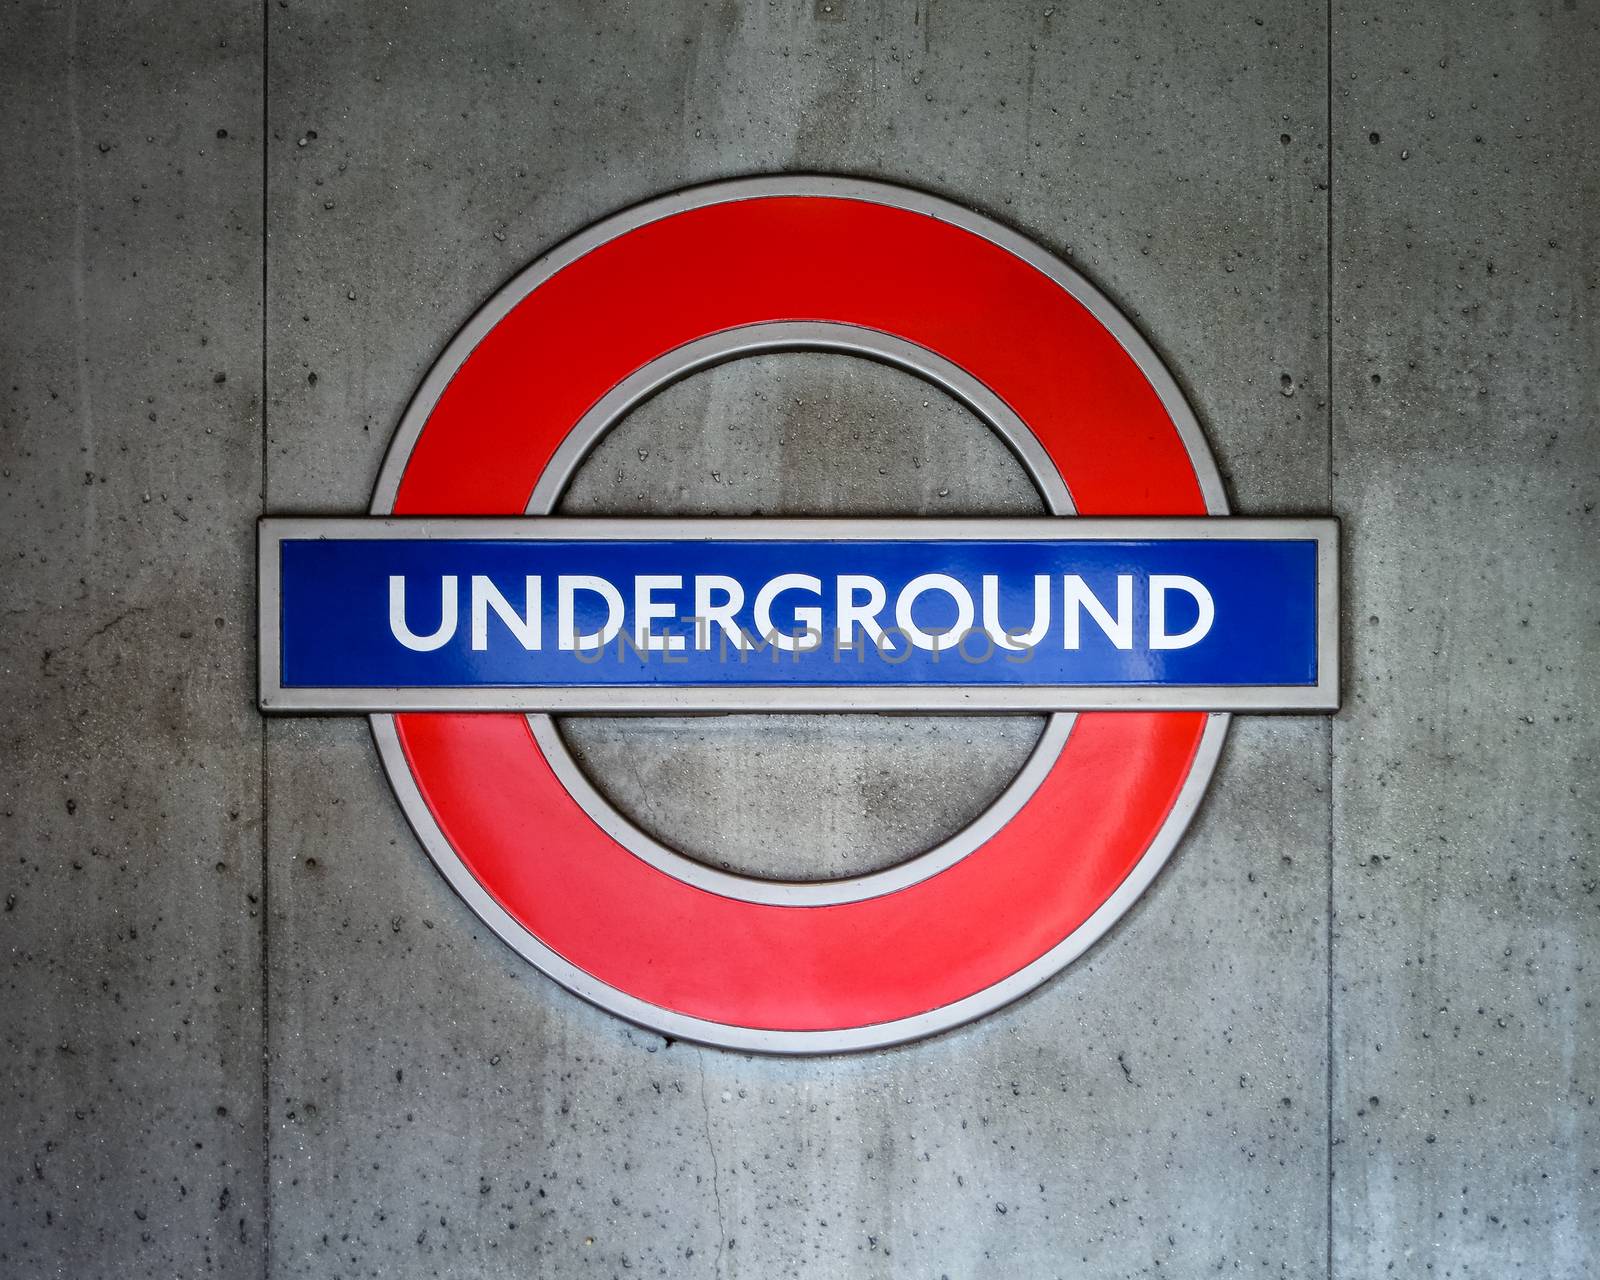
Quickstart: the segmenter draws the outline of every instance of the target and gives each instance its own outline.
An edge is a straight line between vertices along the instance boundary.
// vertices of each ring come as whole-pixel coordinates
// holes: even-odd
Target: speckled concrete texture
[[[1467,30],[1445,10],[1337,9],[1335,54],[1335,501],[1348,520],[1348,640],[1353,678],[1335,732],[1334,1236],[1337,1274],[1581,1277],[1600,1273],[1600,1021],[1594,1008],[1600,941],[1597,781],[1600,776],[1600,409],[1595,372],[1600,97],[1592,74],[1600,45],[1594,6],[1474,8]]]
[[[1597,15],[1585,0],[1536,7],[1054,3],[358,4],[273,0],[254,6],[10,4],[0,13],[0,394],[3,724],[0,819],[4,993],[0,1276],[527,1277],[1587,1276],[1600,1269],[1594,1008],[1600,409],[1595,390]],[[405,824],[360,719],[260,719],[254,712],[253,520],[261,513],[362,513],[393,427],[423,372],[477,305],[530,258],[614,209],[692,182],[767,171],[826,171],[910,183],[991,214],[1069,259],[1135,319],[1174,371],[1203,423],[1237,511],[1345,516],[1347,707],[1339,716],[1237,718],[1209,797],[1171,864],[1117,928],[1076,965],[1012,1008],[929,1042],[857,1057],[793,1061],[698,1049],[632,1028],[566,994],[501,945],[450,892]],[[640,824],[707,860],[786,876],[882,865],[949,834],[1003,787],[1038,731],[1033,718],[740,717],[566,724],[577,758]],[[1021,467],[977,421],[912,378],[836,356],[748,360],[688,380],[637,411],[591,459],[566,500],[572,510],[1016,512],[1037,501]]]
[[[772,878],[808,879],[864,873],[899,863],[954,835],[985,811],[1021,770],[1046,724],[1043,716],[888,716],[863,714],[694,717],[563,717],[559,722],[577,761],[602,794],[652,837],[710,864]],[[752,357],[706,371],[663,390],[615,426],[576,472],[557,510],[572,516],[1044,515],[1046,507],[1021,463],[980,419],[918,376],[873,362],[817,352]]]
[[[1206,811],[1170,871],[1104,947],[1018,1008],[933,1043],[856,1059],[792,1062],[703,1050],[634,1032],[559,991],[492,940],[449,893],[407,834],[358,724],[314,721],[270,725],[272,1257],[276,1275],[411,1274],[906,1275],[1196,1274],[1223,1263],[1304,1275],[1326,1257],[1327,726],[1318,720],[1246,723],[1233,740]],[[396,415],[445,338],[516,267],[600,215],[664,189],[749,171],[820,168],[908,182],[986,209],[1067,255],[1145,322],[1193,393],[1239,499],[1255,511],[1322,509],[1327,491],[1323,24],[1267,26],[1244,9],[1157,11],[1131,28],[1115,9],[812,7],[482,10],[468,23],[442,7],[369,15],[296,7],[273,14],[269,310],[269,508],[359,512]],[[768,381],[737,367],[656,407],[658,441],[592,464],[598,499],[674,510],[697,504],[871,502],[901,490],[901,510],[936,509],[940,501],[1031,502],[1005,450],[913,399],[910,428],[881,441],[894,390],[825,358]],[[664,818],[709,857],[773,858],[740,828],[786,809],[755,771],[708,809]],[[906,817],[850,788],[814,792],[803,830],[837,832],[840,859],[898,847]],[[619,801],[649,795],[629,774],[673,758],[639,731],[588,731],[590,759],[616,760]],[[881,726],[854,736],[900,778],[918,776],[924,742]],[[739,432],[784,438],[768,477],[738,459]],[[942,821],[993,785],[981,766],[968,794],[918,817]],[[946,441],[937,458],[906,445],[937,429]],[[849,728],[831,727],[830,760],[851,751]]]
[[[8,5],[0,19],[0,391],[0,547],[4,604],[0,611],[0,1081],[0,1275],[11,1277],[249,1276],[258,1272],[264,1245],[261,1006],[261,755],[252,658],[253,520],[261,504],[260,12],[251,5],[118,6]]]

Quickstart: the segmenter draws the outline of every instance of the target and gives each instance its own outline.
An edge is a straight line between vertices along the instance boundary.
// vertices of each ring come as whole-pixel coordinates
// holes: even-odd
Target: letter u
[[[441,576],[441,619],[438,629],[430,635],[420,636],[411,631],[406,621],[406,583],[403,575],[390,575],[389,580],[389,621],[392,633],[401,644],[413,651],[426,652],[438,649],[450,641],[454,635],[458,624],[458,578],[454,575]]]

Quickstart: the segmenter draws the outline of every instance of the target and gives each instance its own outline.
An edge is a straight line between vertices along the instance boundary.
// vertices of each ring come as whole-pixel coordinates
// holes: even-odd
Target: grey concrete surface
[[[1339,7],[1335,27],[1335,502],[1348,521],[1350,680],[1347,711],[1335,722],[1334,1236],[1338,1274],[1583,1277],[1600,1273],[1600,1022],[1594,1006],[1600,923],[1596,908],[1600,682],[1600,410],[1595,309],[1600,30],[1593,6],[1483,6],[1466,28],[1446,11]]]
[[[12,5],[0,16],[3,546],[11,563],[0,635],[6,975],[0,1275],[520,1276],[1586,1276],[1597,1268],[1594,1100],[1596,511],[1593,6],[1417,7],[1408,15],[1322,6],[905,3],[345,5],[282,0],[259,7]],[[789,1062],[699,1049],[633,1029],[565,994],[496,941],[449,891],[406,828],[360,720],[260,720],[253,712],[252,520],[260,513],[360,513],[405,400],[452,332],[517,267],[605,212],[692,181],[788,169],[852,173],[925,187],[995,215],[1066,256],[1138,320],[1192,397],[1239,511],[1347,517],[1349,705],[1339,717],[1238,719],[1208,800],[1169,868],[1115,931],[1078,964],[1012,1009],[931,1042],[854,1058]],[[581,757],[642,820],[707,859],[815,874],[934,840],[1005,782],[1032,723],[794,719],[781,726],[568,725]],[[843,358],[730,365],[644,407],[578,478],[573,504],[905,503],[1009,509],[1032,500],[1014,462],[956,408]],[[944,756],[977,746],[986,759],[964,784]],[[879,463],[841,489],[839,459],[860,454]],[[728,743],[764,751],[741,785]],[[685,797],[652,810],[663,777]]]
[[[1018,1009],[933,1043],[859,1059],[786,1063],[662,1043],[568,998],[484,935],[416,850],[356,724],[313,722],[270,725],[272,1262],[275,1274],[897,1275],[1191,1274],[1238,1265],[1299,1275],[1321,1267],[1326,1248],[1326,727],[1314,720],[1243,725],[1204,815],[1169,874],[1105,947]],[[1268,28],[1244,10],[1159,12],[1130,30],[1113,9],[812,7],[482,10],[467,24],[427,5],[353,26],[346,10],[295,7],[273,13],[269,312],[269,506],[273,511],[363,509],[390,425],[445,337],[518,265],[599,215],[668,187],[753,170],[822,168],[906,181],[985,207],[1071,256],[1149,326],[1190,386],[1237,491],[1255,511],[1318,509],[1326,500],[1326,423],[1317,389],[1326,365],[1323,23]],[[730,413],[727,393],[675,411],[691,437],[634,466],[667,501],[712,493],[696,450]],[[901,819],[843,792],[813,797],[821,822],[891,841]],[[795,498],[838,475],[815,451],[790,450]],[[969,463],[969,485],[997,494],[1015,465],[995,449]],[[839,398],[850,429],[871,434],[872,393]],[[917,472],[899,445],[881,463],[913,484]],[[884,744],[915,772],[916,742]]]
[[[252,522],[260,507],[260,21],[253,5],[180,4],[110,8],[9,4],[0,23],[0,370],[0,541],[5,599],[0,624],[0,813],[3,973],[0,1000],[1,1275],[87,1277],[255,1275],[263,1248],[260,854],[262,817],[260,726],[254,710]]]
[[[710,864],[771,878],[815,879],[863,873],[897,864],[953,836],[979,816],[1017,776],[1045,727],[1043,716],[764,715],[709,717],[562,717],[557,720],[575,758],[603,795],[657,840]],[[982,420],[918,376],[869,361],[819,353],[790,353],[746,359],[704,371],[663,390],[615,425],[575,474],[557,510],[573,516],[907,515],[1044,515],[1047,509],[1020,461]]]

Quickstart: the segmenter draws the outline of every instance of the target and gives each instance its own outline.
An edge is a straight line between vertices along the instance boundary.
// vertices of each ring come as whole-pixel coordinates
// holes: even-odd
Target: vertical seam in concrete
[[[1335,1062],[1334,1008],[1335,992],[1334,935],[1335,892],[1334,749],[1333,716],[1325,720],[1326,803],[1327,807],[1326,996],[1325,1127],[1326,1158],[1325,1181],[1326,1252],[1325,1265],[1327,1280],[1334,1280],[1334,1130]],[[1325,36],[1326,71],[1325,236],[1326,432],[1327,506],[1332,514],[1334,489],[1334,142],[1334,1],[1327,0]]]
[[[260,827],[260,895],[261,1123],[261,1226],[260,1261],[263,1280],[270,1276],[271,1219],[270,1112],[270,920],[268,729],[266,718],[261,716],[260,751],[261,822]],[[269,44],[270,2],[262,0],[261,117],[261,281],[260,372],[261,404],[260,513],[266,513],[268,494],[268,257],[269,92]]]

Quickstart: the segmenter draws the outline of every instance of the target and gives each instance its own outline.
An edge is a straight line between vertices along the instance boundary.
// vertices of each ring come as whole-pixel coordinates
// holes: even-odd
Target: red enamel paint
[[[840,195],[787,195],[727,200],[671,214],[626,231],[571,262],[526,295],[469,353],[434,406],[404,466],[394,515],[520,514],[558,445],[588,409],[621,380],[656,358],[711,333],[772,321],[832,321],[878,330],[929,349],[978,378],[1014,410],[1054,460],[1081,515],[1201,515],[1207,508],[1182,434],[1144,373],[1112,333],[1056,280],[979,233],[925,213]],[[398,736],[420,793],[454,851],[494,900],[542,943],[602,983],[661,1008],[731,1027],[820,1032],[885,1023],[942,1008],[998,984],[1055,948],[1104,904],[1152,846],[1194,764],[1207,717],[1197,713],[1082,713],[1059,758],[1035,793],[995,837],[951,867],[907,889],[862,901],[804,908],[737,901],[682,882],[649,865],[604,833],[558,781],[519,714],[397,715]]]

